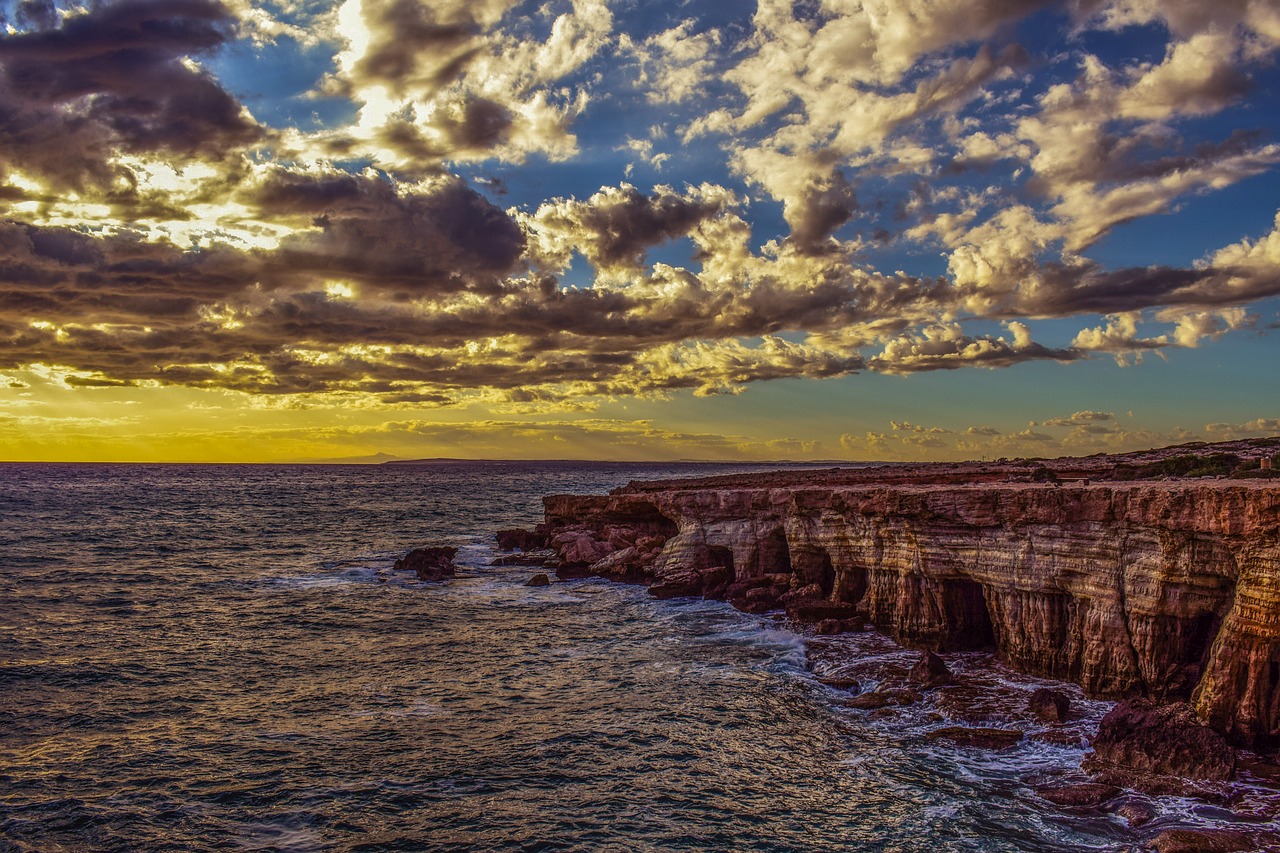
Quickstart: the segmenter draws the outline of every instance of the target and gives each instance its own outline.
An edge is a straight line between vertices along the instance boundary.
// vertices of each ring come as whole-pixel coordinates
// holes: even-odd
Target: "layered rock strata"
[[[1109,483],[1102,485],[895,485],[845,484],[738,487],[721,480],[699,486],[696,481],[624,489],[607,496],[553,496],[545,499],[547,539],[568,570],[647,584],[654,594],[724,596],[747,609],[782,605],[796,595],[820,617],[855,625],[864,618],[905,646],[944,652],[994,647],[1006,662],[1026,672],[1076,682],[1095,698],[1146,697],[1190,701],[1200,718],[1237,744],[1262,749],[1280,747],[1280,487],[1266,483],[1231,481]]]

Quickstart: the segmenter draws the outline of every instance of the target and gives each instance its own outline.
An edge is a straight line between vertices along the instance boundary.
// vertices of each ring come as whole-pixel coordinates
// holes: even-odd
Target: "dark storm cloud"
[[[616,187],[604,187],[585,201],[560,199],[542,204],[529,222],[542,240],[548,259],[561,265],[568,264],[568,250],[578,250],[597,268],[623,268],[637,270],[643,266],[647,250],[668,240],[688,234],[701,222],[717,215],[725,209],[727,200],[724,195],[701,197],[694,193],[681,195],[666,187],[657,187],[648,197],[628,183]]]
[[[209,53],[231,38],[235,20],[223,4],[206,0],[127,0],[64,19],[61,26],[13,34],[0,39],[0,158],[13,167],[33,171],[60,187],[81,188],[88,183],[107,184],[116,174],[109,161],[114,152],[143,153],[159,152],[179,157],[217,158],[232,149],[259,141],[264,132],[211,76],[180,61],[185,57]]]
[[[844,174],[837,170],[826,179],[811,182],[797,202],[787,204],[784,214],[791,231],[788,238],[802,253],[815,254],[836,248],[829,240],[830,236],[852,218],[857,209],[857,200],[853,190]]]
[[[320,229],[288,237],[276,252],[263,256],[265,270],[273,280],[288,281],[317,276],[344,277],[361,284],[409,297],[431,292],[472,288],[495,289],[499,278],[514,271],[525,249],[524,234],[510,217],[458,179],[443,179],[430,192],[400,193],[386,180],[338,175],[315,176],[279,171],[249,196],[266,214],[312,214]]]
[[[349,70],[349,78],[363,83],[374,82],[385,84],[399,95],[408,87],[427,85],[433,88],[443,87],[462,75],[481,49],[477,42],[483,31],[462,3],[425,4],[417,0],[392,0],[366,4],[365,12],[371,36],[369,46]]]

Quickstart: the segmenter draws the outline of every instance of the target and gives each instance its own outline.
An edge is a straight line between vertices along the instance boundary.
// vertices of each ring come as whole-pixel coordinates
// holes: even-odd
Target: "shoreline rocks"
[[[1152,785],[1150,777],[1170,777],[1181,780],[1227,781],[1235,775],[1236,752],[1222,736],[1199,721],[1190,707],[1182,703],[1160,704],[1147,699],[1118,703],[1102,720],[1090,754],[1084,760],[1083,769],[1130,781],[1126,786],[1141,790]]]

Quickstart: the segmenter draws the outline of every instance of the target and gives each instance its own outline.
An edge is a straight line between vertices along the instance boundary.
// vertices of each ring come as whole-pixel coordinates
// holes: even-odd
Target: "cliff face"
[[[947,651],[994,647],[1008,663],[1027,672],[1076,682],[1097,697],[1143,696],[1190,700],[1203,719],[1237,743],[1260,748],[1280,747],[1280,487],[1209,480],[1192,484],[1147,483],[1076,486],[846,486],[767,488],[676,488],[590,497],[556,496],[545,499],[547,521],[560,557],[595,575],[649,583],[655,594],[704,594],[720,597],[766,582],[856,606],[876,627],[908,646]]]

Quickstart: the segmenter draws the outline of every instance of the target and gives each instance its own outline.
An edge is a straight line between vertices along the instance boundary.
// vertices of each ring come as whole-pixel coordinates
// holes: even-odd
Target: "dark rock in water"
[[[779,601],[776,587],[770,585],[748,589],[741,598],[730,597],[730,601],[738,608],[748,613],[761,614],[777,609],[781,606]]]
[[[548,542],[548,537],[546,531],[518,529],[500,530],[495,535],[499,549],[506,551],[518,550],[523,551],[530,551],[545,548]]]
[[[1147,700],[1118,703],[1103,719],[1093,743],[1094,751],[1086,757],[1083,767],[1089,771],[1114,769],[1202,780],[1227,780],[1233,776],[1235,764],[1235,753],[1222,736],[1201,723],[1190,707],[1182,703],[1163,705]]]
[[[534,574],[524,585],[527,587],[544,587],[550,585],[550,580],[547,574],[543,573]]]
[[[1069,698],[1062,692],[1048,688],[1039,688],[1032,693],[1028,702],[1028,708],[1033,715],[1045,722],[1061,722],[1066,719],[1070,708]]]
[[[1276,845],[1280,839],[1274,839],[1266,846],[1260,846],[1261,839],[1251,832],[1240,830],[1214,829],[1210,830],[1192,829],[1172,829],[1163,831],[1145,845],[1145,849],[1166,853],[1239,853],[1278,849]]]
[[[421,581],[443,581],[456,575],[453,560],[457,553],[458,548],[445,546],[434,546],[423,548],[416,548],[394,563],[394,571],[413,571]]]
[[[1116,797],[1122,792],[1120,787],[1096,783],[1079,783],[1038,788],[1037,794],[1048,801],[1060,806],[1092,808]]]
[[[843,624],[840,620],[834,619],[825,619],[818,622],[814,629],[817,634],[827,636],[836,635],[842,632],[843,628]]]
[[[1123,818],[1132,829],[1141,826],[1152,820],[1156,815],[1156,811],[1153,805],[1143,801],[1129,798],[1109,811]]]
[[[1021,741],[1024,735],[1022,731],[1011,729],[952,727],[947,727],[927,732],[926,737],[931,740],[947,740],[958,745],[997,750],[1011,747]]]
[[[925,651],[921,656],[908,675],[910,681],[925,687],[935,687],[954,683],[954,677],[945,663],[939,656],[930,651]]]
[[[908,689],[885,689],[862,694],[853,697],[846,701],[846,707],[862,710],[876,710],[891,706],[904,706],[914,704],[922,699],[921,693]]]

